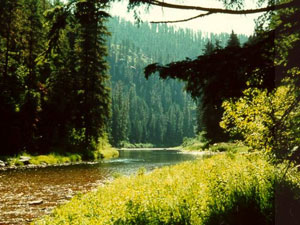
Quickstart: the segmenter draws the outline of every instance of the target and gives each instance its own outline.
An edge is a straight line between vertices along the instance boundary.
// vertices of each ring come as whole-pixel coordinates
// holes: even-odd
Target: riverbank
[[[167,151],[120,151],[119,157],[99,162],[85,163],[80,163],[67,166],[46,166],[45,168],[23,169],[13,169],[5,171],[0,171],[0,191],[1,195],[0,202],[0,225],[9,224],[22,225],[51,212],[53,208],[69,201],[73,196],[95,190],[107,183],[113,182],[116,177],[125,176],[130,176],[145,171],[149,172],[156,168],[187,161],[195,160],[197,157],[190,154],[176,154],[179,152]]]
[[[97,191],[75,197],[70,202],[55,209],[52,214],[32,223],[33,224],[47,224],[51,225],[60,224],[195,224],[199,225],[212,224],[250,224],[274,224],[275,213],[282,209],[281,215],[283,219],[288,216],[293,219],[300,219],[296,211],[299,207],[300,180],[299,173],[294,170],[290,170],[284,175],[284,165],[275,166],[271,164],[260,154],[220,154],[207,159],[187,162],[175,166],[158,169],[148,174],[139,173],[135,176],[118,178],[111,183],[97,189]],[[280,208],[282,200],[288,199],[293,202],[289,205],[285,205],[284,209]],[[276,206],[274,201],[276,192]]]
[[[143,147],[142,148],[134,147],[130,148],[132,147],[125,147],[127,148],[123,147],[125,148],[120,148],[120,150],[139,150],[137,151],[142,150],[147,150],[156,151],[171,150],[175,150],[180,151],[180,148],[176,147],[172,148],[173,147],[169,148],[159,148]]]
[[[242,153],[248,153],[252,149],[241,142],[222,142],[211,144],[210,144],[200,135],[199,135],[194,138],[186,138],[181,146],[176,147],[173,149],[180,149],[183,151],[196,153],[197,152],[210,152],[212,153],[217,152],[221,152]]]
[[[98,162],[102,159],[108,159],[118,157],[119,153],[117,149],[108,146],[104,148],[99,149],[95,152],[91,153],[91,159],[83,161],[82,159],[82,155],[73,153],[57,154],[59,153],[52,153],[45,155],[33,155],[26,153],[22,153],[16,156],[12,157],[6,157],[0,161],[0,171],[4,171],[10,169],[16,169],[39,168],[44,168],[48,166],[65,166],[83,164],[93,164]]]

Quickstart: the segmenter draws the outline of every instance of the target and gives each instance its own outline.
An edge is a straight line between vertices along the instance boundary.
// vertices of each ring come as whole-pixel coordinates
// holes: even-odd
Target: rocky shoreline
[[[16,225],[27,224],[37,218],[50,213],[56,207],[67,202],[73,197],[78,194],[96,190],[96,188],[108,181],[108,174],[100,173],[96,166],[89,169],[81,164],[94,164],[98,162],[78,162],[76,163],[68,163],[53,165],[28,165],[24,166],[0,168],[0,170],[7,170],[5,171],[0,171],[0,191],[1,195],[0,202],[0,224],[7,225],[15,224]],[[40,168],[42,167],[47,167],[47,169],[30,169],[28,168]],[[70,165],[79,165],[72,167],[67,167]]]
[[[74,162],[66,163],[52,164],[48,164],[44,163],[37,165],[33,164],[29,164],[20,166],[10,166],[6,163],[2,161],[0,161],[0,171],[12,170],[21,169],[19,170],[26,169],[34,169],[50,167],[59,167],[63,166],[78,165],[91,165],[99,163],[99,161],[86,161]]]

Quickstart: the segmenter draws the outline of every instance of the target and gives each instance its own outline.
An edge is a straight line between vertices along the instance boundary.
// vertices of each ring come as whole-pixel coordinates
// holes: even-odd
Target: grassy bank
[[[210,144],[209,143],[203,136],[203,134],[199,134],[199,135],[193,138],[185,138],[182,145],[177,148],[179,148],[185,151],[202,151],[221,152],[242,153],[247,153],[250,149],[249,147],[240,142],[225,142]]]
[[[12,157],[5,157],[3,158],[6,162],[8,166],[23,166],[28,164],[35,165],[50,165],[61,164],[70,163],[81,162],[83,157],[79,154],[75,154],[67,153],[63,155],[56,153],[52,153],[44,155],[33,155],[25,153],[21,153],[17,155]]]
[[[32,224],[125,224],[193,224],[197,225],[212,224],[242,224],[247,225],[274,224],[275,210],[280,203],[274,206],[275,193],[277,199],[288,199],[295,204],[291,206],[287,215],[297,217],[295,207],[299,207],[300,186],[298,173],[291,170],[283,177],[283,169],[276,168],[258,155],[243,155],[222,154],[202,161],[188,162],[178,165],[155,170],[149,174],[140,173],[129,178],[125,177],[118,178],[112,183],[100,188],[95,192],[77,196],[68,203],[55,209],[52,215],[44,217]],[[284,209],[281,218],[285,218]],[[290,208],[285,205],[285,209]]]
[[[121,148],[151,148],[156,147],[153,144],[149,143],[131,143],[124,141],[122,141],[119,145],[118,147]]]
[[[9,166],[23,166],[28,164],[35,165],[54,165],[61,164],[74,163],[81,162],[83,157],[81,154],[75,153],[57,153],[59,152],[63,152],[62,148],[57,151],[43,155],[33,155],[26,153],[21,153],[15,156],[11,157],[3,157],[3,159],[7,164]],[[96,150],[88,152],[88,156],[87,160],[93,160],[107,159],[119,156],[119,152],[109,144],[108,140],[105,138],[100,140],[97,146]]]

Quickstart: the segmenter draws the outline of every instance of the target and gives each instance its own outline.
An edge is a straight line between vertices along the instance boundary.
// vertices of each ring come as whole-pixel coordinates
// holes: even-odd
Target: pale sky
[[[250,35],[253,33],[255,25],[254,20],[261,14],[257,14],[245,15],[230,15],[220,14],[212,15],[186,22],[178,23],[172,25],[181,27],[186,28],[190,28],[196,30],[200,30],[203,32],[223,33],[222,32],[230,33],[233,29],[235,33],[242,34]],[[158,7],[151,7],[148,13],[143,8],[139,9],[142,21],[163,20],[173,20],[184,19],[195,16],[201,13],[200,11],[187,10],[169,9]],[[124,18],[127,20],[134,21],[133,12],[127,12],[127,1],[112,4],[110,12],[113,16],[119,16]],[[222,4],[214,0],[198,0],[198,5],[208,7],[222,8]],[[195,5],[195,0],[174,1],[170,0],[165,1],[180,4]],[[246,0],[247,4],[246,8],[256,8],[252,0]]]

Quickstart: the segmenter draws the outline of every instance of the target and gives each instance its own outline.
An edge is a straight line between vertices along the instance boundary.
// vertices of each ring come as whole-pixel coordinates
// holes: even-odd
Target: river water
[[[78,193],[83,193],[95,189],[117,174],[128,175],[136,173],[138,169],[142,167],[149,171],[159,167],[175,164],[189,160],[194,160],[196,156],[189,154],[183,154],[178,151],[168,150],[120,150],[120,157],[115,159],[107,160],[98,163],[74,165],[57,167],[50,167],[34,169],[13,169],[5,171],[0,171],[0,225],[15,224],[27,224],[35,218],[50,213],[53,208],[58,205],[67,202],[73,196]]]

